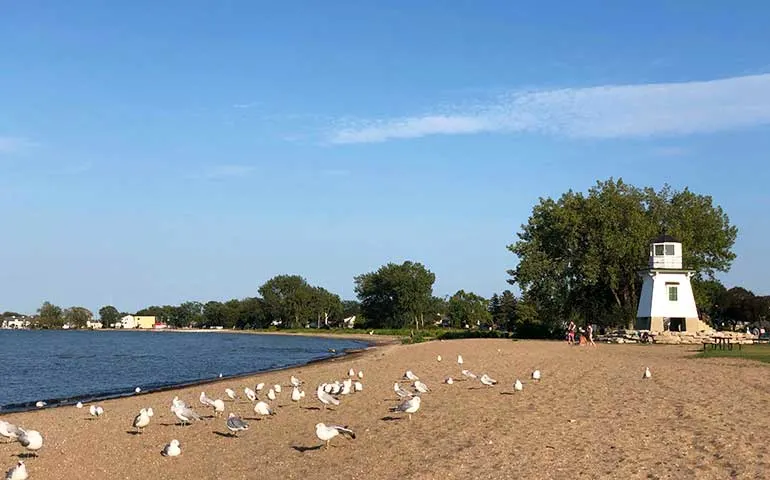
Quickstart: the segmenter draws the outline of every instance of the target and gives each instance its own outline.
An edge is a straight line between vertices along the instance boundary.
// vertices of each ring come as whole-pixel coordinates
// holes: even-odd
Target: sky
[[[548,1],[544,2],[410,0],[315,2],[137,0],[130,2],[27,0],[0,2],[0,309],[32,313],[45,301],[95,310],[109,303],[129,313],[148,305],[253,297],[262,283],[276,274],[298,274],[347,298],[355,298],[353,278],[389,262],[419,261],[436,274],[434,293],[441,296],[463,289],[487,296],[508,288],[506,270],[515,267],[516,257],[507,250],[540,197],[557,197],[569,189],[584,191],[610,176],[640,186],[685,188],[712,196],[739,229],[735,261],[721,281],[770,295],[770,189],[770,32],[767,28],[770,4],[758,1],[735,4],[712,0],[665,2]]]

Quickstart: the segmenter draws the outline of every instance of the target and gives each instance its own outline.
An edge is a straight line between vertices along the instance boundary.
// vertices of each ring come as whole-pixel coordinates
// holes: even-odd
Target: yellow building
[[[134,316],[136,324],[136,328],[145,329],[152,329],[156,322],[156,316]]]

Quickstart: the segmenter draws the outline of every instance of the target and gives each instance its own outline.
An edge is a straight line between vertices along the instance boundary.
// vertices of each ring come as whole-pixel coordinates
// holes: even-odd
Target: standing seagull
[[[302,405],[300,403],[301,399],[305,396],[305,392],[300,390],[299,387],[294,386],[292,390],[291,399],[292,401],[297,402],[298,406]]]
[[[140,433],[144,427],[148,426],[150,422],[150,416],[146,408],[141,408],[139,415],[136,416],[133,421],[132,426],[136,429],[137,433]]]
[[[394,391],[397,395],[398,397],[403,398],[412,397],[411,393],[401,388],[400,384],[396,381],[394,384]]]
[[[419,377],[414,374],[411,370],[407,370],[404,375],[404,378],[411,381],[419,380]]]
[[[327,426],[323,423],[318,423],[316,426],[316,435],[318,438],[326,443],[326,449],[329,449],[330,442],[333,438],[341,434],[345,436],[349,436],[352,440],[356,438],[355,433],[347,427],[332,425]]]
[[[457,359],[457,363],[462,366],[464,362],[462,355],[458,355]]]
[[[255,404],[254,411],[256,413],[263,416],[274,415],[275,413],[266,402],[260,401]]]
[[[168,444],[167,444],[161,452],[161,455],[168,457],[173,457],[177,456],[181,454],[180,444],[178,440],[174,439]]]
[[[326,406],[330,404],[336,405],[340,405],[340,400],[325,391],[324,388],[326,384],[322,384],[317,388],[316,395],[317,397],[322,404],[324,409],[326,409]]]
[[[233,412],[230,411],[226,424],[227,428],[228,428],[233,436],[237,436],[237,432],[240,431],[247,430],[249,425]]]
[[[25,465],[23,461],[19,461],[16,465],[7,471],[5,477],[6,480],[28,480],[28,473]]]
[[[271,388],[268,392],[267,395],[268,399],[272,401],[273,401],[276,399],[276,395],[275,391]]]
[[[37,452],[43,445],[43,439],[41,435],[38,431],[32,430],[26,430],[19,428],[18,442],[35,456],[37,456]]]
[[[643,375],[643,378],[651,378],[651,372],[648,366],[647,368],[646,366],[645,371]]]
[[[414,382],[413,386],[417,392],[421,393],[426,393],[430,391],[426,384],[418,380]]]
[[[104,412],[103,408],[101,406],[91,405],[89,409],[89,412],[91,416],[100,417]]]
[[[532,374],[532,379],[535,381],[540,381],[541,377],[541,373],[540,370],[534,370]]]
[[[199,420],[202,418],[189,407],[180,401],[180,403],[174,404],[171,408],[171,410],[180,421],[181,425],[190,424],[192,420]]]
[[[232,389],[228,388],[226,388],[225,391],[226,395],[232,400],[234,400],[236,399],[236,395],[234,391]]]
[[[517,391],[521,391],[523,390],[523,386],[522,382],[518,379],[517,379],[514,384],[514,390]]]
[[[419,396],[415,396],[405,401],[396,407],[393,407],[389,410],[392,412],[398,412],[407,413],[410,421],[413,413],[415,413],[419,410],[421,403],[421,399]]]
[[[244,392],[248,399],[253,402],[257,399],[257,396],[254,390],[249,389],[251,388],[246,387],[245,389],[244,387]]]

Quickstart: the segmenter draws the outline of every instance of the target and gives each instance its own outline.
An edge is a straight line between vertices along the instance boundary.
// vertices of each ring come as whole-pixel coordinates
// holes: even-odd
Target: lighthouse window
[[[665,255],[672,256],[674,255],[674,245],[665,245]]]
[[[655,254],[656,256],[660,256],[664,255],[664,245],[655,245]]]
[[[677,301],[678,299],[678,287],[676,286],[669,286],[668,289],[669,297],[669,301]]]

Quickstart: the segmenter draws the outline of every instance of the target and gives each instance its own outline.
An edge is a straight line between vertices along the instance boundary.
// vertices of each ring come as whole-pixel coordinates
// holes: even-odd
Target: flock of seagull
[[[432,391],[412,370],[407,370],[402,377],[393,384],[394,391],[400,403],[390,408],[390,412],[405,414],[411,422],[412,415],[421,410],[421,395]],[[324,410],[329,406],[341,405],[341,397],[363,391],[363,371],[356,371],[351,368],[346,379],[319,384],[314,394]],[[0,436],[11,442],[16,440],[27,452],[18,456],[36,456],[43,445],[43,438],[40,432],[0,420]],[[356,433],[346,425],[329,425],[318,422],[315,426],[315,433],[328,449],[332,440],[338,436],[356,439]],[[266,400],[259,399],[267,385],[259,382],[254,389],[245,387],[242,394],[254,405],[253,410],[259,417],[275,415],[275,411]],[[172,400],[170,410],[179,421],[177,425],[189,425],[204,418],[176,395]],[[483,385],[492,387],[499,382],[485,373],[480,376],[463,367],[464,361],[462,355],[458,355],[457,360],[463,380],[477,380]],[[235,412],[230,412],[225,419],[225,426],[231,436],[237,437],[238,433],[249,429],[249,424]],[[224,399],[212,399],[204,392],[200,393],[199,402],[205,409],[211,409],[214,419],[219,417],[225,412],[226,406]],[[150,425],[154,412],[151,406],[140,410],[131,423],[135,433],[139,434]],[[291,390],[290,399],[300,405],[305,396],[304,382],[293,375],[288,379]],[[21,460],[6,473],[5,480],[27,480],[29,476],[25,462]],[[176,457],[182,454],[181,443],[173,438],[159,453],[165,457]],[[280,383],[268,387],[264,398],[274,402],[282,391]],[[103,406],[91,404],[88,409],[90,416],[97,418],[104,414]],[[234,390],[227,388],[223,391],[230,401],[235,401],[239,398]],[[513,391],[518,392],[523,391],[523,383],[517,378],[513,384]],[[541,370],[534,370],[530,378],[535,382],[541,381]],[[456,381],[452,376],[444,378],[444,383],[450,385]],[[646,367],[642,377],[646,379],[651,377],[650,368]],[[410,382],[407,390],[402,387],[403,381]],[[76,409],[84,408],[83,402],[77,402]],[[442,362],[442,357],[438,356],[437,361]]]

